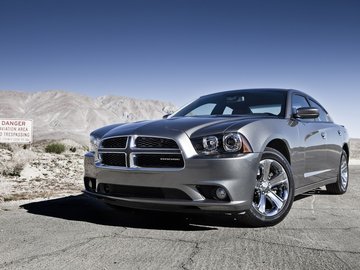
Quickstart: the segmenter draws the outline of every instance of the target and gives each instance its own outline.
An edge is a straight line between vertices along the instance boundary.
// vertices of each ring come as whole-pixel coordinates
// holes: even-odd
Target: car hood
[[[102,137],[104,138],[122,135],[141,135],[164,136],[164,137],[171,136],[181,133],[186,133],[188,137],[195,137],[218,133],[222,133],[229,130],[236,130],[249,123],[261,119],[260,117],[248,117],[242,116],[244,117],[177,117],[166,119],[128,123],[112,128],[105,133]]]

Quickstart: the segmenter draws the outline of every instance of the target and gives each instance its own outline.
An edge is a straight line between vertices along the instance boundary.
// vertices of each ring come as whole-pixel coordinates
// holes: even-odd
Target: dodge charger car
[[[343,194],[347,190],[349,178],[348,162],[349,152],[349,138],[346,130],[343,126],[335,124],[323,106],[311,96],[297,90],[279,89],[251,89],[227,91],[203,96],[174,113],[159,120],[109,125],[91,132],[91,149],[85,156],[84,192],[88,195],[101,199],[109,204],[132,208],[182,212],[237,213],[243,222],[251,226],[270,226],[279,223],[288,213],[296,195],[325,186],[328,192],[334,194]]]

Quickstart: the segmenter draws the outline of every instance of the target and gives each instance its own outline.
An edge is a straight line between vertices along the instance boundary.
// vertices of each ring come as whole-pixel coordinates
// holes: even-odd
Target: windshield
[[[219,93],[202,97],[198,99],[181,109],[173,115],[174,117],[183,116],[195,117],[198,116],[227,116],[250,115],[267,115],[285,117],[286,91],[268,90],[255,91],[247,90],[236,91]]]

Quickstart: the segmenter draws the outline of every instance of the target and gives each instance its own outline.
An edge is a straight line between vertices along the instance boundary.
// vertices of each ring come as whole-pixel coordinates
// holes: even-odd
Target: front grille
[[[171,188],[146,187],[140,186],[131,186],[123,185],[105,184],[102,183],[98,185],[98,192],[111,196],[116,197],[122,197],[145,198],[162,199],[185,200],[192,200],[187,194],[180,190]]]
[[[101,146],[103,148],[126,148],[127,142],[128,137],[112,137],[114,138],[105,139],[102,141]]]
[[[177,144],[174,140],[165,138],[149,137],[137,137],[135,141],[136,147],[139,148],[158,148],[162,149],[166,148],[171,149],[178,149],[178,145]]]
[[[184,167],[184,162],[181,154],[137,154],[135,160],[135,164],[140,167],[151,168],[180,168]]]
[[[110,166],[114,166],[125,167],[126,165],[126,155],[123,153],[102,153],[100,154],[101,162],[102,164]]]
[[[98,150],[98,154],[100,161],[98,165],[117,167],[120,169],[133,168],[163,168],[176,169],[183,168],[185,163],[183,157],[176,141],[172,139],[146,136],[126,135],[112,137],[103,139]]]

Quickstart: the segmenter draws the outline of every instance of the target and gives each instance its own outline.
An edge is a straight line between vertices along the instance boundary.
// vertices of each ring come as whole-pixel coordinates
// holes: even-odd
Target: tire
[[[348,159],[347,154],[343,149],[342,154],[340,160],[338,176],[337,175],[337,180],[335,183],[326,185],[326,189],[328,193],[333,194],[339,194],[337,195],[344,194],[347,190],[349,182],[349,176]]]
[[[276,225],[284,219],[290,210],[293,202],[295,186],[292,173],[289,162],[287,160],[280,152],[272,148],[265,148],[260,161],[257,176],[253,200],[249,210],[244,214],[242,221],[243,224],[253,227],[263,227]]]

